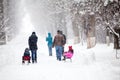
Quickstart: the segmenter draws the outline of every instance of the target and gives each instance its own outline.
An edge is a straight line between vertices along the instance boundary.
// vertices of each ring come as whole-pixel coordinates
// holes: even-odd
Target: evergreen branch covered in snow
[[[117,32],[116,33],[114,29],[110,27],[108,23],[107,22],[108,26],[106,27],[110,29],[108,30],[111,30],[119,39],[119,34]]]

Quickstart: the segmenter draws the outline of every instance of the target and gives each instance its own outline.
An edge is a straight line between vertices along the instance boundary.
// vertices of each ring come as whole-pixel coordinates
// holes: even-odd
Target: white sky
[[[30,33],[35,30],[35,29],[31,21],[31,19],[28,13],[26,13],[23,19],[22,28],[23,26],[22,32],[26,33]]]

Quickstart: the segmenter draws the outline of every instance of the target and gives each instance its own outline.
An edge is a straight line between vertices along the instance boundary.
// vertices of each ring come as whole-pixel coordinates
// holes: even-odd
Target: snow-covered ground
[[[57,61],[55,55],[55,50],[53,47],[53,56],[48,56],[48,52],[47,43],[45,42],[45,38],[41,37],[38,35],[39,40],[38,41],[38,63],[34,64],[24,65],[22,65],[21,61],[23,53],[25,48],[28,47],[28,38],[30,34],[24,35],[22,34],[18,36],[10,42],[5,45],[0,46],[0,80],[120,80],[120,59],[116,59],[115,56],[115,50],[113,49],[113,45],[112,43],[109,47],[105,44],[97,44],[94,48],[90,49],[86,49],[86,44],[83,45],[79,44],[76,45],[68,44],[65,46],[65,50],[67,50],[68,45],[72,45],[75,53],[74,54],[71,63],[68,59],[66,62],[62,61]]]

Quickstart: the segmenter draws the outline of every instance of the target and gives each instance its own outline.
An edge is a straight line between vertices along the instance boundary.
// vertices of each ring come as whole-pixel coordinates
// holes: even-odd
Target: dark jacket
[[[64,38],[64,39],[62,42],[64,46],[66,43],[66,38],[65,34],[62,34]]]
[[[29,41],[27,42],[29,42],[29,46],[30,50],[37,50],[38,48],[37,47],[37,43],[38,37],[34,34],[33,34],[29,37]]]

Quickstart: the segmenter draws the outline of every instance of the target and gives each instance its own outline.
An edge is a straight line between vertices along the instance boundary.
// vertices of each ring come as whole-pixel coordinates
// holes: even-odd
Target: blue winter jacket
[[[48,42],[48,46],[52,46],[52,42],[53,44],[52,39],[51,33],[48,33],[48,37],[46,37],[46,41]]]

